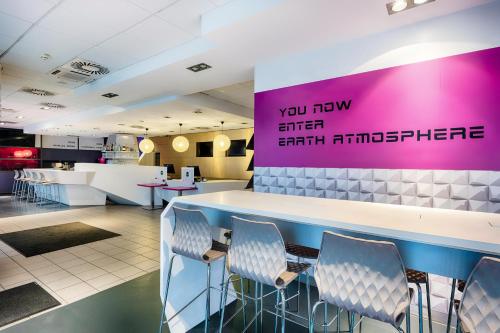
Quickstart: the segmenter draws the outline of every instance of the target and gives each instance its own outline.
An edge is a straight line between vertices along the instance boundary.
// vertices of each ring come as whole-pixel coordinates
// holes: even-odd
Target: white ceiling
[[[17,113],[2,114],[2,119],[19,122],[11,127],[26,128],[30,132],[59,133],[80,134],[98,127],[94,134],[118,132],[117,123],[130,124],[149,116],[152,127],[162,133],[171,131],[169,123],[192,122],[192,128],[213,126],[220,118],[226,118],[236,126],[251,126],[252,118],[247,111],[253,108],[253,69],[256,63],[287,54],[325,46],[366,35],[380,32],[486,3],[491,0],[437,0],[427,5],[388,17],[385,7],[386,0],[266,0],[1,0],[0,5],[0,53],[4,52],[20,35],[26,34],[0,61],[4,67],[2,90],[2,107],[16,109]],[[108,67],[111,73],[92,83],[76,88],[61,84],[49,72],[77,57],[93,61]],[[164,98],[190,95],[201,92],[213,98],[204,100],[210,105],[199,105],[200,99],[186,99],[181,102],[162,102]],[[23,87],[32,87],[51,91],[57,94],[51,97],[32,96],[18,90]],[[203,61],[211,65],[211,69],[198,73],[189,72],[185,68]],[[68,106],[62,110],[40,110],[40,102],[54,102]],[[65,126],[68,119],[78,113],[78,125]],[[95,108],[113,108],[112,115],[97,112]],[[206,108],[203,118],[191,112],[196,108]],[[109,92],[119,93],[119,97],[107,99],[100,95]],[[160,120],[163,110],[174,115],[170,120]],[[52,55],[48,61],[41,60],[40,55],[46,53]],[[222,100],[221,109],[215,108],[214,99]],[[233,111],[224,101],[236,105]]]

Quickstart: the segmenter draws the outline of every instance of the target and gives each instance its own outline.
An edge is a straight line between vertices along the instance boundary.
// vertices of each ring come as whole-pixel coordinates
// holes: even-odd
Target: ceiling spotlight
[[[393,12],[399,12],[405,9],[408,5],[407,1],[405,0],[397,0],[393,2],[391,8]]]
[[[22,119],[25,117],[21,115],[16,117],[18,119]]]
[[[0,126],[6,125],[5,124],[5,122],[0,122]]]
[[[194,65],[187,68],[189,70],[193,72],[198,72],[212,68],[211,67],[211,66],[205,63],[201,63]]]
[[[51,55],[47,53],[42,53],[44,54],[40,55],[40,59],[45,61],[50,59],[51,57]]]
[[[113,98],[119,96],[118,94],[114,93],[107,93],[100,96],[102,96],[108,98]]]
[[[41,107],[40,108],[40,109],[44,110],[48,110],[51,108],[47,106],[43,106]]]
[[[409,0],[411,1],[405,0],[393,0],[393,1],[386,4],[386,7],[389,15],[395,14],[397,13],[415,8],[421,5],[427,4],[435,1],[437,0]]]

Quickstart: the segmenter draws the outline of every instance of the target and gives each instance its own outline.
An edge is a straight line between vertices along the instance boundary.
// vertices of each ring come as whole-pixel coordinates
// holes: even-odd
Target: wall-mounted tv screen
[[[231,140],[231,143],[229,148],[226,152],[226,156],[229,157],[246,156],[246,141],[245,139],[242,139],[238,140]]]
[[[31,134],[25,134],[22,129],[18,129],[0,128],[0,146],[7,147],[35,147],[35,135]]]
[[[196,145],[196,157],[213,157],[213,142],[211,141],[209,142],[197,142]]]

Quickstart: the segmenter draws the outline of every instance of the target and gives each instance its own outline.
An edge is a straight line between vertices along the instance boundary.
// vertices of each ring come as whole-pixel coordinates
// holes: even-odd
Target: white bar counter
[[[330,227],[360,233],[449,247],[471,251],[500,255],[500,214],[485,213],[442,209],[340,200],[245,191],[227,191],[175,199],[175,202],[203,207],[212,208],[238,214],[255,215],[270,218],[279,219],[317,226]]]
[[[106,201],[106,193],[100,190],[95,188],[90,185],[95,173],[91,171],[68,171],[66,170],[42,168],[43,169],[26,169],[27,171],[43,173],[46,180],[52,181],[58,184],[59,201],[65,205],[74,206],[101,205],[105,205]]]
[[[243,191],[226,191],[174,198],[162,214],[161,241],[161,293],[165,282],[170,252],[170,242],[175,221],[172,209],[173,205],[202,210],[213,227],[231,228],[231,216],[235,215],[259,221],[269,221],[275,223],[286,241],[302,245],[319,248],[321,243],[322,233],[327,230],[364,238],[393,241],[398,247],[406,267],[453,278],[466,279],[475,264],[483,255],[500,256],[500,214],[484,213],[372,203]],[[172,275],[172,290],[190,290],[198,285],[203,285],[204,270],[202,265],[196,266],[183,259]],[[184,332],[203,320],[203,304],[199,304],[176,317],[176,323],[168,323],[172,332]],[[186,301],[179,292],[175,298],[169,299],[166,313],[168,317]]]

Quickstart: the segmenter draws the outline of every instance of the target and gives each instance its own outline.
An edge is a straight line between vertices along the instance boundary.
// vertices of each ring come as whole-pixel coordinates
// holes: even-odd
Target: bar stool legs
[[[449,333],[451,328],[451,322],[453,310],[455,294],[455,290],[457,281],[458,280],[454,279],[452,281],[452,287],[451,292],[449,309],[448,313],[447,324],[446,333]]]
[[[159,333],[162,333],[163,329],[165,312],[169,287],[171,276],[173,261],[176,255],[174,253],[170,259],[170,264],[167,276],[167,281],[166,281],[164,297],[162,304],[162,308],[160,316],[160,326]]]
[[[197,298],[204,292],[206,292],[206,308],[204,326],[204,332],[207,333],[209,332],[209,327],[210,319],[211,311],[210,313],[211,307],[211,282],[211,264],[209,261],[207,264],[207,283],[206,290],[201,293],[192,300],[188,305]],[[162,304],[162,308],[160,316],[160,326],[159,333],[163,333],[163,325],[167,322],[164,319],[167,300],[172,271],[173,261],[176,256],[177,255],[173,254],[170,260],[170,264],[167,276],[167,281],[166,281],[164,297]],[[178,312],[182,311],[186,307],[184,307]]]

